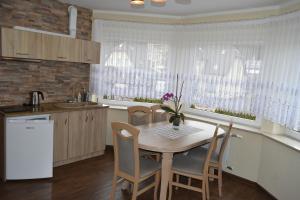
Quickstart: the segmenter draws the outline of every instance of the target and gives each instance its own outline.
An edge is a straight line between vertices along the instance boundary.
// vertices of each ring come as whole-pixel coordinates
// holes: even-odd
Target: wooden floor
[[[0,200],[45,200],[49,199],[66,200],[70,199],[75,200],[79,199],[96,200],[104,200],[109,199],[109,195],[111,190],[111,183],[113,172],[113,155],[112,150],[107,150],[105,155],[100,157],[94,158],[79,162],[60,167],[54,169],[54,178],[46,180],[24,181],[8,181],[10,182],[0,184]],[[273,198],[260,188],[253,184],[248,184],[230,175],[224,174],[223,198],[218,198],[216,181],[210,183],[211,193],[211,199],[234,200],[271,200]],[[173,193],[173,200],[201,200],[201,194],[183,189],[179,189]],[[153,189],[139,196],[138,200],[153,200]],[[127,192],[122,192],[119,185],[117,195],[117,199],[122,200],[129,200],[130,198]]]

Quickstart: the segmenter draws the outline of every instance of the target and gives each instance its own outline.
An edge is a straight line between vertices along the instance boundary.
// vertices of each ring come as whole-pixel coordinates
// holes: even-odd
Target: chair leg
[[[179,178],[180,178],[179,174],[176,174],[175,177],[177,179],[175,179],[178,184],[179,182]],[[178,188],[179,187],[175,186],[175,190],[178,190]],[[172,176],[172,178],[173,178],[173,177]],[[172,180],[173,182],[173,179]]]
[[[219,168],[218,171],[218,183],[219,197],[222,197],[222,168]]]
[[[206,184],[205,191],[206,189],[206,195],[208,200],[210,199],[209,186],[209,182],[208,178],[209,177],[205,178]]]
[[[159,162],[161,158],[160,159],[161,156],[159,154],[154,157],[156,157],[156,161]]]
[[[154,196],[154,200],[157,200],[158,195],[158,191],[160,180],[160,171],[158,171],[155,175],[155,181]]]
[[[188,185],[191,186],[191,182],[192,178],[190,177],[188,177]]]
[[[138,182],[134,182],[133,185],[132,199],[132,200],[136,200],[137,199],[138,187]]]
[[[215,169],[214,168],[210,168],[208,173],[212,175],[216,174],[215,173]],[[209,177],[209,181],[214,181],[214,178],[213,177]]]
[[[115,199],[115,195],[117,182],[117,177],[118,176],[114,175],[112,183],[112,185],[111,198],[109,199],[114,200]]]
[[[171,171],[170,175],[169,184],[169,193],[168,200],[171,200],[172,196],[172,186],[173,188],[172,184],[173,180],[173,175],[174,175]],[[177,178],[177,173],[176,175],[176,180]],[[179,178],[179,175],[178,176]]]
[[[206,181],[204,180],[202,180],[202,200],[206,200],[206,188],[205,190],[206,186]]]

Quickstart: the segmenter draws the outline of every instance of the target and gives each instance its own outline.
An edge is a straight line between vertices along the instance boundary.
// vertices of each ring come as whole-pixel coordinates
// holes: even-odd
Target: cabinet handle
[[[85,122],[89,121],[88,120],[88,116],[86,116]]]
[[[56,58],[61,59],[68,59],[65,57],[59,56]]]
[[[67,125],[68,119],[65,119],[65,125]]]
[[[20,55],[31,55],[28,53],[18,53],[18,52],[15,54]]]
[[[94,118],[92,114],[92,119],[91,119],[93,122]]]

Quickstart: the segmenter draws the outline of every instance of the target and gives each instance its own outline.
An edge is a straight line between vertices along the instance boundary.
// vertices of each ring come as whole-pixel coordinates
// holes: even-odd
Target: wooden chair
[[[112,187],[111,200],[115,200],[115,194],[117,182],[117,178],[125,179],[133,183],[133,187],[132,200],[136,200],[137,196],[146,191],[154,187],[154,199],[157,200],[157,195],[159,183],[161,165],[157,161],[142,158],[139,156],[138,141],[139,130],[131,125],[126,123],[112,122],[114,153],[115,164],[114,165],[114,174]],[[140,191],[138,187],[141,182],[155,175],[155,181],[141,190]]]
[[[208,177],[209,163],[217,138],[217,136],[219,125],[217,125],[213,136],[210,143],[209,149],[206,156],[205,160],[195,159],[189,156],[187,156],[183,154],[178,154],[174,156],[172,168],[170,175],[169,186],[169,198],[167,199],[171,200],[172,196],[172,190],[173,186],[179,187],[192,190],[197,192],[201,192],[202,194],[202,200],[206,200],[206,198],[209,199],[209,192]],[[177,175],[199,180],[202,182],[201,187],[196,187],[191,185],[191,181],[188,181],[188,184],[180,183],[180,181],[177,177]],[[174,176],[174,174],[176,178],[174,182],[173,180]]]
[[[149,107],[141,106],[130,106],[132,107],[128,107],[128,120],[129,124],[131,124],[135,126],[143,125],[148,124],[152,122],[152,112],[150,108]]]
[[[128,120],[129,124],[136,126],[142,125],[149,124],[152,122],[152,113],[151,108],[143,106],[131,106],[133,107],[128,107]],[[144,150],[140,150],[140,155],[142,156],[149,157],[154,156],[157,161],[161,160],[160,159],[160,154],[156,152],[148,151]]]
[[[164,111],[161,109],[161,105],[153,105],[155,106],[151,106],[152,114],[152,121],[153,123],[167,121],[168,119],[168,113]]]
[[[218,152],[216,150],[216,144],[215,147],[214,147],[210,162],[209,163],[209,168],[211,169],[209,172],[209,177],[218,179],[218,185],[219,195],[221,198],[222,194],[222,164],[224,153],[230,137],[230,133],[233,125],[234,124],[230,123],[229,127],[223,138],[223,140],[221,144],[221,146]],[[207,153],[208,149],[204,147],[199,146],[189,151],[188,156],[193,157],[191,158],[203,160]],[[215,175],[215,170],[217,170],[217,175]]]

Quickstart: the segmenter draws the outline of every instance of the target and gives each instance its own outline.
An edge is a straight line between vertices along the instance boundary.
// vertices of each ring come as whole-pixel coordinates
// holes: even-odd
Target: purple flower
[[[174,97],[174,94],[172,93],[167,93],[163,95],[162,100],[164,101],[168,101]]]

